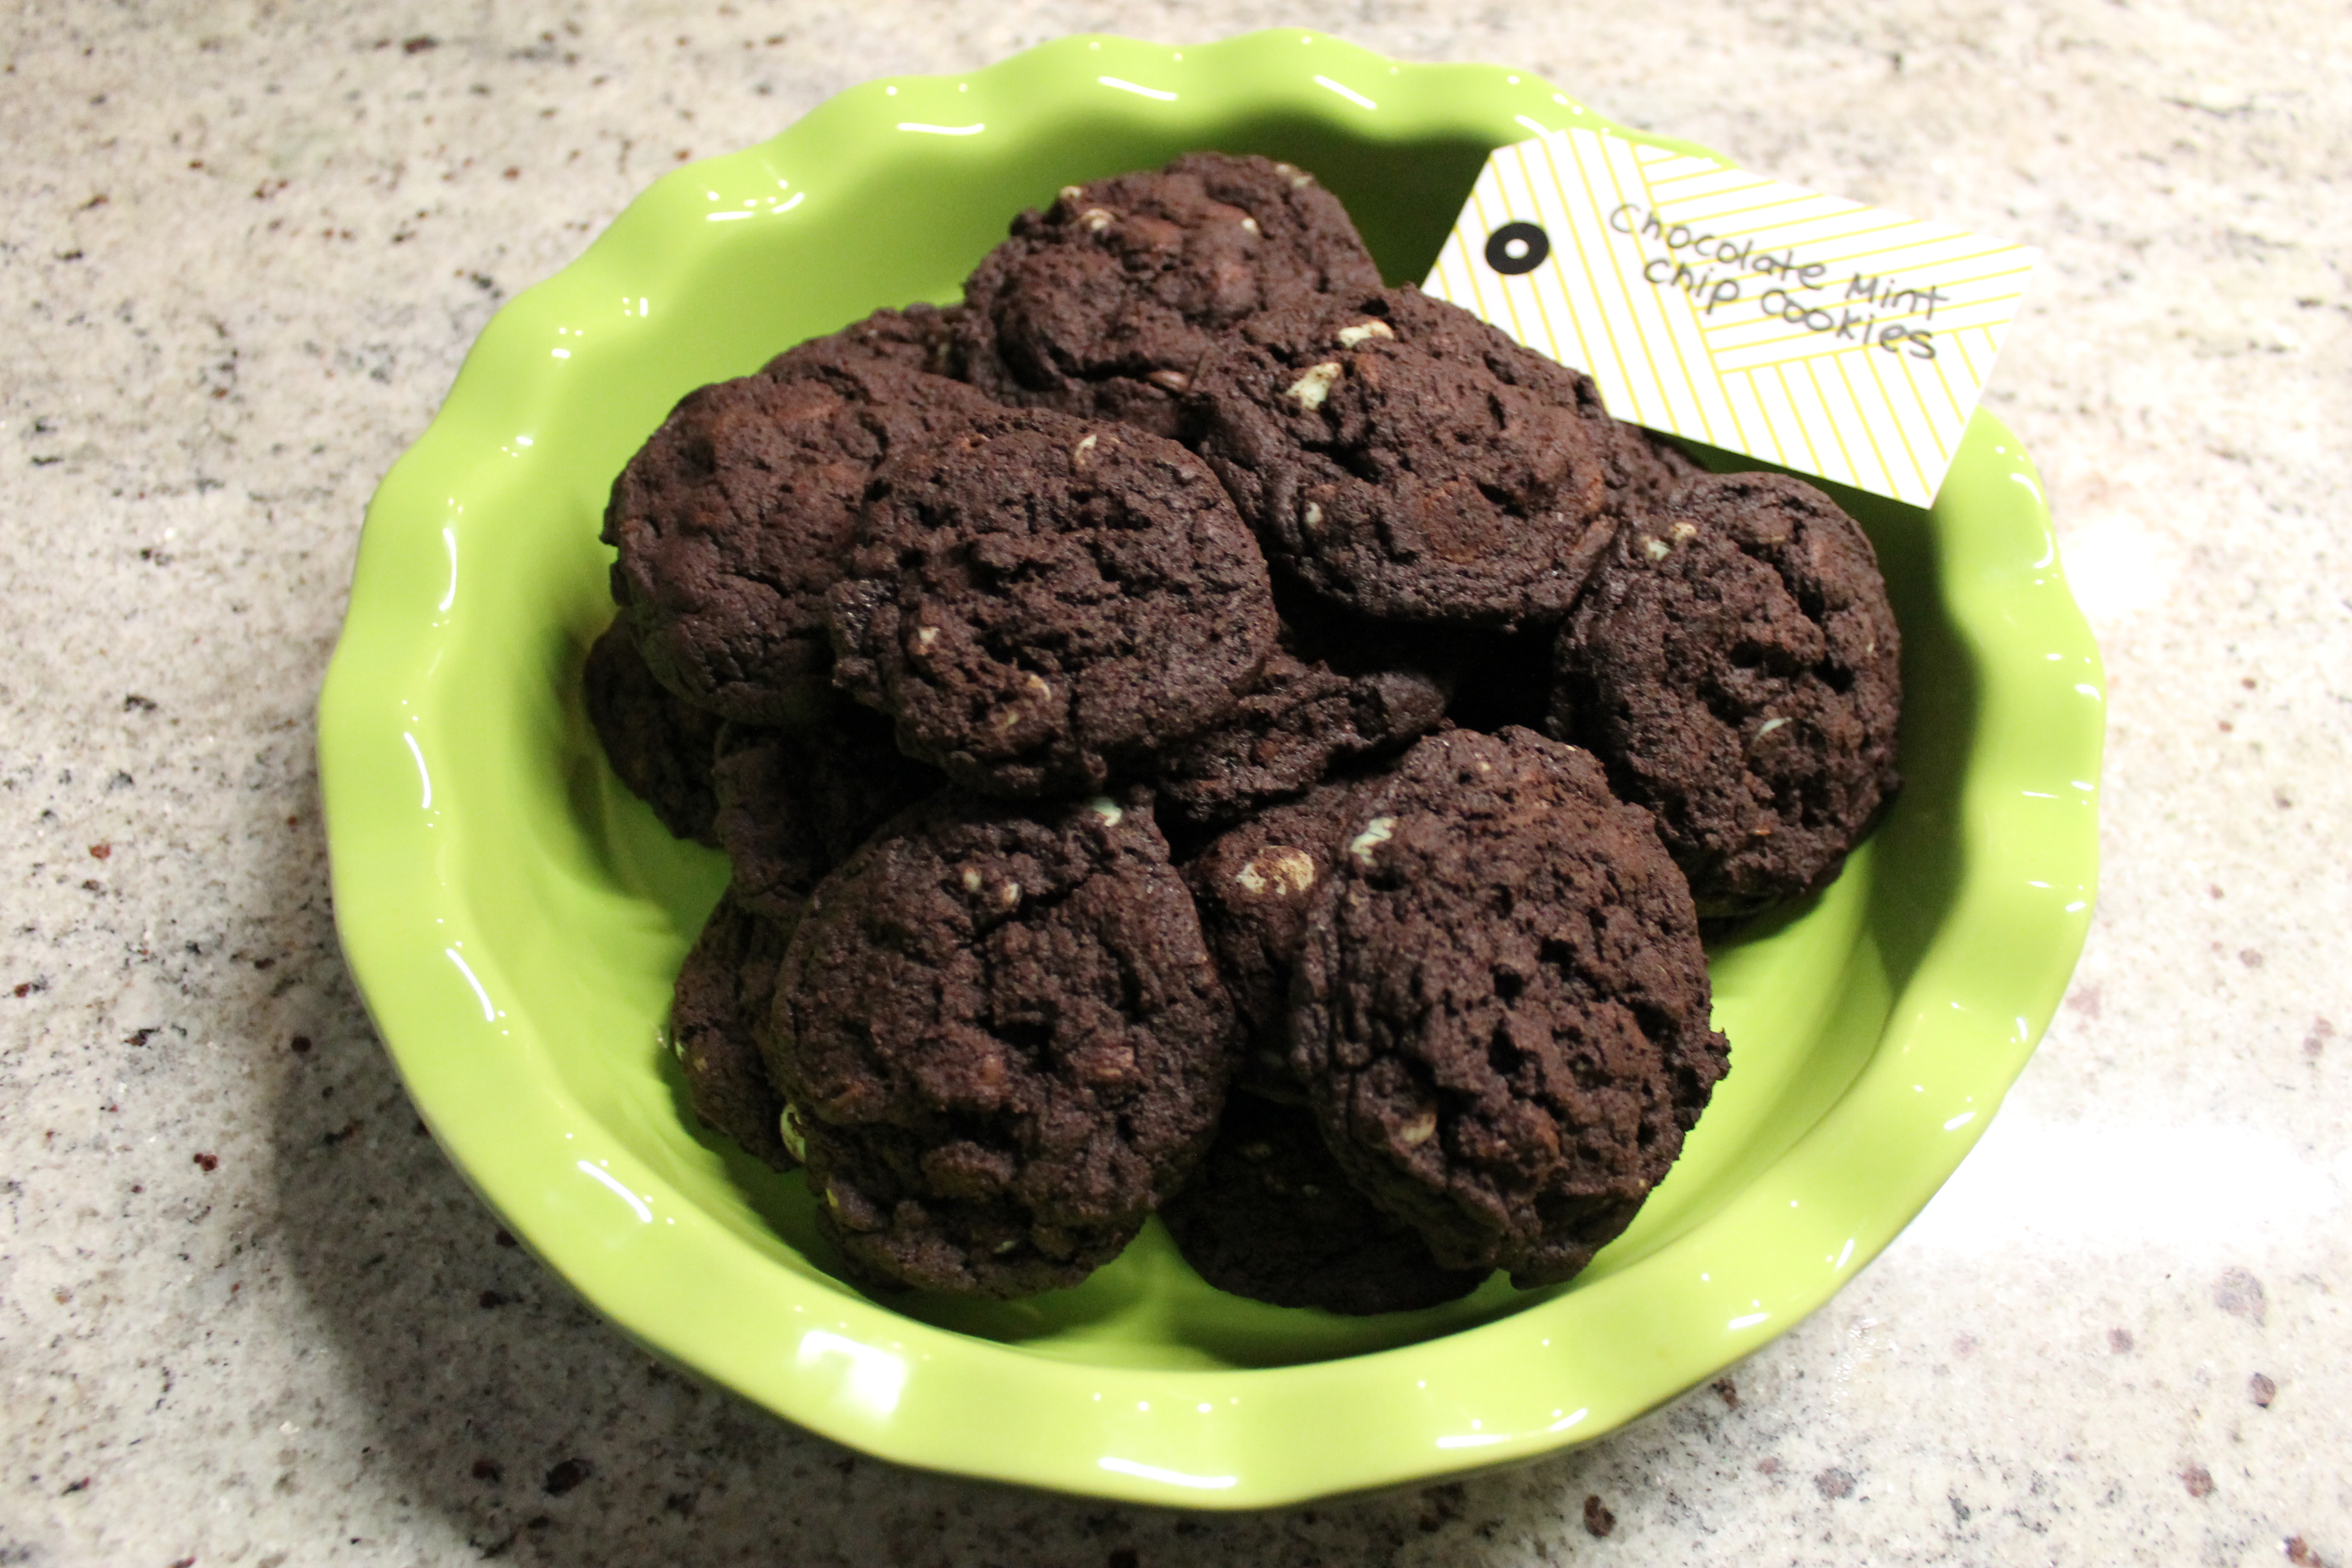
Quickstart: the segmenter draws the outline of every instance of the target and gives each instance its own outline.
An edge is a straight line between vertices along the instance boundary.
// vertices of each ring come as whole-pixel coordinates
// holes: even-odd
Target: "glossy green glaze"
[[[1626,1235],[1570,1286],[1520,1295],[1497,1281],[1453,1307],[1364,1322],[1227,1298],[1193,1277],[1156,1227],[1083,1288],[1023,1304],[868,1299],[833,1279],[798,1179],[772,1176],[695,1125],[661,1034],[670,977],[726,876],[719,857],[671,841],[604,766],[576,696],[583,649],[610,615],[598,520],[612,477],[681,394],[887,303],[948,299],[1015,212],[1074,183],[1207,147],[1269,153],[1318,171],[1353,212],[1391,279],[1422,275],[1490,146],[1567,123],[1605,123],[1535,78],[1482,66],[1402,66],[1326,37],[1285,30],[1183,50],[1108,38],[1068,38],[970,76],[871,83],[833,100],[772,142],[663,177],[574,264],[507,306],[482,334],[438,419],[385,479],[368,513],[346,626],[320,705],[320,745],[340,931],[368,1005],[434,1134],[513,1231],[614,1321],[653,1350],[837,1441],[913,1466],[1160,1504],[1254,1508],[1516,1461],[1605,1433],[1713,1373],[1818,1307],[1911,1219],[1979,1136],[2059,1000],[2089,921],[2103,706],[2097,653],[2063,584],[2033,467],[2000,424],[1981,413],[1933,510],[1843,495],[1876,540],[1906,636],[1906,793],[1828,893],[1712,953],[1718,1019],[1735,1066],[1676,1168]]]

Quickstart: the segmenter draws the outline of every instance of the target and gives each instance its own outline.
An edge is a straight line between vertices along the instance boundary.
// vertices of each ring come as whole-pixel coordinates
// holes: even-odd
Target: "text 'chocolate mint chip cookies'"
[[[1274,650],[1278,623],[1263,556],[1212,473],[1184,447],[1138,429],[1036,410],[997,412],[896,456],[878,471],[860,518],[847,579],[829,595],[838,682],[859,700],[893,716],[899,747],[981,792],[1019,797],[1094,789],[1228,716]]]
[[[722,718],[761,724],[811,723],[832,700],[824,592],[838,580],[862,493],[874,468],[894,447],[993,405],[975,389],[929,372],[941,314],[924,308],[886,312],[784,353],[759,373],[703,387],[684,398],[614,483],[602,538],[617,548],[612,592],[636,628],[646,662],[666,688]]]
[[[1192,1171],[1212,1138],[1233,1066],[1232,1010],[1202,944],[1196,915],[1140,794],[1026,810],[951,790],[891,822],[819,887],[783,960],[766,1051],[829,1236],[862,1273],[888,1281],[1004,1298],[1076,1283],[1118,1251]]]
[[[1643,813],[1612,799],[1600,766],[1587,754],[1518,728],[1492,736],[1454,730],[1421,741],[1382,785],[1358,796],[1353,828],[1308,921],[1293,985],[1293,1060],[1333,1154],[1375,1205],[1414,1227],[1444,1268],[1505,1268],[1521,1288],[1567,1280],[1622,1230],[1672,1163],[1727,1064],[1727,1043],[1708,1026],[1710,990],[1689,893]]]
[[[1611,422],[1590,377],[1531,352],[1471,314],[1406,286],[1348,303],[1294,307],[1249,321],[1203,363],[1192,394],[1204,426],[1201,448],[1261,537],[1270,559],[1324,595],[1368,617],[1510,630],[1563,616],[1612,535],[1627,483]]]
[[[1658,513],[1626,530],[1559,636],[1550,730],[1600,756],[1620,797],[1649,808],[1704,917],[1738,917],[1824,887],[1895,792],[1901,639],[1870,542],[1818,489],[1782,475],[1747,474],[1694,479]]]
[[[1378,290],[1380,275],[1342,206],[1307,173],[1264,158],[1197,152],[1155,172],[1139,172],[1066,188],[1049,209],[1024,213],[970,278],[953,338],[961,371],[973,384],[1003,401],[1134,424],[1168,437],[1180,433],[1181,395],[1200,358],[1233,325],[1266,310],[1310,300]]]

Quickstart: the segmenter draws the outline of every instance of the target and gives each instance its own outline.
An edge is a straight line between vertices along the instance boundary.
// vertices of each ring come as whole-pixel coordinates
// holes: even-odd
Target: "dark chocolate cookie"
[[[1221,826],[1276,800],[1296,795],[1350,761],[1401,748],[1442,722],[1452,685],[1441,677],[1411,667],[1347,672],[1320,658],[1309,662],[1279,647],[1231,715],[1194,740],[1171,748],[1160,760],[1154,775],[1162,816],[1195,828]]]
[[[1013,797],[1091,789],[1227,717],[1274,650],[1277,624],[1264,560],[1212,473],[1182,447],[1137,429],[1028,409],[993,412],[949,435],[901,450],[878,470],[860,519],[848,578],[830,595],[838,682],[854,696],[896,719],[898,745],[971,788]]]
[[[1293,985],[1294,1060],[1333,1153],[1372,1201],[1418,1230],[1445,1268],[1507,1269],[1521,1288],[1566,1280],[1625,1226],[1670,1165],[1727,1066],[1727,1042],[1708,1027],[1710,988],[1688,891],[1643,812],[1612,799],[1601,767],[1590,755],[1518,728],[1492,737],[1457,729],[1423,739],[1356,808],[1358,822],[1308,922]]]
[[[1182,1254],[1205,1280],[1222,1289],[1279,1306],[1318,1308],[1352,1316],[1415,1310],[1459,1298],[1475,1289],[1486,1276],[1482,1269],[1444,1269],[1413,1228],[1388,1215],[1354,1190],[1323,1143],[1310,1112],[1244,1096],[1229,1104],[1216,1141],[1193,1181],[1160,1212]]]
[[[1733,918],[1825,886],[1897,787],[1896,732],[1900,710],[1899,635],[1869,541],[1851,520],[1814,487],[1783,476],[1748,474],[1695,479],[1650,523],[1627,529],[1560,634],[1551,730],[1599,755],[1619,796],[1650,809],[1704,916]]]
[[[855,1266],[892,1281],[1007,1298],[1072,1284],[1120,1250],[1152,1208],[1188,1176],[1211,1139],[1233,1066],[1232,1011],[1202,944],[1196,915],[1141,795],[1027,809],[951,789],[895,819],[820,885],[786,955],[765,1050],[800,1131],[824,1227]]]
[[[1236,1009],[1244,1043],[1237,1086],[1265,1097],[1297,1101],[1304,1094],[1290,1064],[1290,982],[1310,909],[1346,838],[1356,827],[1355,804],[1369,785],[1356,782],[1335,782],[1314,788],[1297,801],[1267,808],[1219,836],[1181,868],[1195,900],[1207,946]]]
[[[1341,205],[1301,170],[1256,157],[1196,152],[1166,167],[1066,188],[1048,210],[1024,212],[969,279],[955,340],[965,377],[1002,400],[1135,424],[1169,437],[1179,434],[1181,395],[1196,363],[1218,334],[1256,312],[1302,300],[1376,290],[1379,273]]]
[[[859,380],[879,372],[908,371],[950,376],[954,358],[953,339],[963,311],[960,305],[944,310],[918,302],[900,310],[883,309],[835,332],[806,341],[775,357],[763,370],[778,378],[820,372]]]
[[[729,725],[719,737],[710,775],[717,804],[712,831],[731,861],[733,897],[749,910],[772,920],[796,919],[815,884],[884,821],[940,788],[946,782],[939,773],[898,752],[887,719],[846,703],[824,723],[802,731]]]
[[[619,551],[613,571],[613,593],[638,628],[646,662],[668,689],[726,718],[759,724],[808,723],[831,698],[824,594],[838,579],[862,492],[876,466],[889,450],[993,405],[978,391],[908,363],[933,351],[917,342],[938,329],[919,315],[886,311],[845,331],[788,352],[761,372],[689,393],[633,458],[614,485],[602,537]]]
[[[748,910],[730,893],[722,898],[685,961],[676,983],[670,1016],[670,1042],[687,1078],[691,1105],[700,1118],[774,1169],[791,1169],[798,1161],[779,1130],[783,1100],[770,1081],[757,1039],[772,1008],[778,966],[793,928],[793,922],[764,920]]]
[[[1194,393],[1204,423],[1201,447],[1276,562],[1318,591],[1369,616],[1510,630],[1562,616],[1612,535],[1624,492],[1612,426],[1589,377],[1522,347],[1475,316],[1403,287],[1335,310],[1325,302],[1259,317],[1202,364]]]
[[[1708,470],[1664,437],[1632,423],[1619,421],[1614,424],[1617,473],[1612,481],[1623,493],[1622,510],[1630,520],[1641,521],[1661,510],[1683,486],[1710,474]]]
[[[715,803],[711,773],[713,748],[722,721],[680,700],[654,679],[640,652],[633,627],[625,615],[615,619],[590,647],[583,676],[585,710],[616,774],[631,791],[649,804],[665,826],[677,837],[713,845]]]
[[[1493,732],[1515,724],[1541,729],[1549,722],[1554,702],[1553,647],[1558,626],[1548,621],[1512,634],[1468,632],[1459,646],[1458,671],[1447,716],[1462,727]],[[1612,509],[1622,513],[1619,531],[1658,516],[1676,490],[1708,471],[1664,437],[1633,424],[1612,420],[1610,478]]]

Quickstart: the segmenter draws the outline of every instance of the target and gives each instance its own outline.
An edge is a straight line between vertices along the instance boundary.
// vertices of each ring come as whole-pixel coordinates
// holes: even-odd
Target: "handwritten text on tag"
[[[2036,250],[1770,180],[1723,163],[1596,132],[1566,130],[1495,152],[1423,289],[1474,311],[1531,348],[1591,374],[1613,416],[1924,507],[1938,489],[2016,311]]]

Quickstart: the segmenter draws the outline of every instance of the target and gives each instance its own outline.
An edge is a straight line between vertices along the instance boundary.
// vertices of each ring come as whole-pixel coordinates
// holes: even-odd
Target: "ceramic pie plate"
[[[727,876],[719,856],[670,839],[605,766],[579,705],[583,652],[612,614],[598,524],[610,481],[680,395],[885,305],[948,300],[1015,213],[1077,183],[1205,148],[1264,153],[1312,168],[1346,204],[1391,281],[1423,276],[1491,147],[1571,123],[1633,135],[1531,75],[1492,67],[1403,65],[1317,34],[1279,30],[1184,48],[1082,36],[968,75],[879,80],[842,93],[770,142],[659,179],[572,265],[509,304],[480,335],[436,420],[384,479],[366,516],[345,627],[320,700],[320,753],[340,936],[373,1019],[433,1134],[511,1231],[614,1323],[651,1350],[828,1438],[906,1465],[1063,1491],[1193,1508],[1260,1508],[1519,1461],[1606,1434],[1727,1366],[1822,1305],[1920,1210],[1979,1137],[2060,1000],[2091,917],[2103,702],[2098,655],[2063,583],[2035,468],[2000,423],[1980,411],[1933,509],[1834,491],[1874,538],[1905,635],[1904,793],[1828,891],[1710,950],[1717,1022],[1732,1041],[1731,1069],[1676,1166],[1626,1234],[1567,1286],[1517,1293],[1500,1279],[1444,1309],[1361,1320],[1263,1306],[1214,1291],[1186,1268],[1158,1225],[1080,1288],[1018,1303],[869,1298],[836,1279],[799,1178],[769,1173],[694,1121],[663,1034],[671,978]]]

